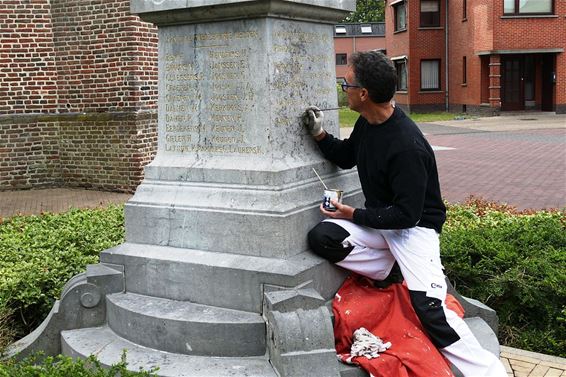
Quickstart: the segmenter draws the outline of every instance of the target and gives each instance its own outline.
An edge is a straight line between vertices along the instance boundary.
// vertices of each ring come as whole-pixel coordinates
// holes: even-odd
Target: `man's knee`
[[[460,339],[459,335],[456,332],[449,324],[446,318],[442,303],[439,299],[426,296],[426,292],[416,291],[409,291],[413,307],[423,327],[434,345],[438,348],[444,348],[452,344]]]
[[[314,253],[328,260],[333,263],[336,263],[344,259],[350,253],[353,248],[352,246],[344,247],[342,243],[350,234],[345,229],[334,223],[330,222],[321,222],[312,229],[308,234],[308,241],[310,246]]]

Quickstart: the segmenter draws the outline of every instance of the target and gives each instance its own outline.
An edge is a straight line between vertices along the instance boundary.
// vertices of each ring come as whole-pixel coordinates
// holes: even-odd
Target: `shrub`
[[[446,272],[456,289],[464,295],[478,299],[496,310],[500,319],[500,341],[509,346],[566,357],[566,335],[564,319],[566,295],[566,214],[562,211],[526,211],[520,212],[509,206],[495,204],[472,198],[467,204],[449,206],[448,219],[441,237],[441,248]]]
[[[0,307],[0,358],[3,351],[7,346],[13,342],[15,336],[15,332],[11,323],[10,318],[12,313],[8,309],[4,307]]]
[[[348,106],[347,94],[342,90],[341,86],[342,85],[337,83],[336,87],[338,99],[338,105],[339,107],[343,107]]]
[[[62,214],[44,214],[37,216],[18,216],[0,223],[0,313],[8,311],[12,312],[13,327],[20,336],[28,333],[40,323],[50,310],[55,299],[59,297],[63,286],[73,275],[84,271],[87,264],[98,262],[99,252],[123,242],[124,229],[123,206],[111,206],[103,209],[79,210],[75,209]]]
[[[69,357],[60,355],[56,357],[48,357],[40,361],[33,357],[22,360],[24,361],[6,360],[0,364],[0,377],[114,377],[118,376],[123,377],[146,377],[155,376],[155,370],[133,372],[127,370],[126,353],[124,352],[121,357],[121,361],[107,369],[103,368],[98,360],[93,355],[84,360],[80,359],[74,360]]]

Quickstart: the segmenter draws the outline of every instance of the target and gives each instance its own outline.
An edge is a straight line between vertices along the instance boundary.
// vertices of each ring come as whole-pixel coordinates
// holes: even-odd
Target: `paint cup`
[[[334,200],[339,203],[342,203],[343,190],[330,189],[326,189],[328,190],[324,190],[323,203],[323,208],[328,211],[333,212],[337,210],[337,209],[331,202],[331,200]]]

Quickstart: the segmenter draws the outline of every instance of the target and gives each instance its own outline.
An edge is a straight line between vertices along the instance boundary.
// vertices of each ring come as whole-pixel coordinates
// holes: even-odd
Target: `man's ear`
[[[360,93],[360,99],[363,101],[365,101],[369,99],[369,94],[366,88],[361,88]]]

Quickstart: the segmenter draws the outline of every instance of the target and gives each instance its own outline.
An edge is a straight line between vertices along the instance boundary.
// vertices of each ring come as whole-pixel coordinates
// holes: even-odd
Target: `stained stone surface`
[[[129,242],[269,257],[290,257],[307,249],[305,233],[320,219],[318,208],[323,188],[311,169],[316,168],[328,185],[345,191],[345,201],[353,205],[360,204],[362,198],[356,171],[339,171],[322,157],[311,137],[300,123],[300,116],[306,107],[314,104],[324,109],[337,107],[333,45],[333,29],[327,24],[284,18],[258,18],[164,26],[159,28],[159,103],[158,150],[155,160],[146,168],[145,179],[126,208],[126,237]],[[339,134],[337,111],[327,111],[324,126],[330,133]]]

